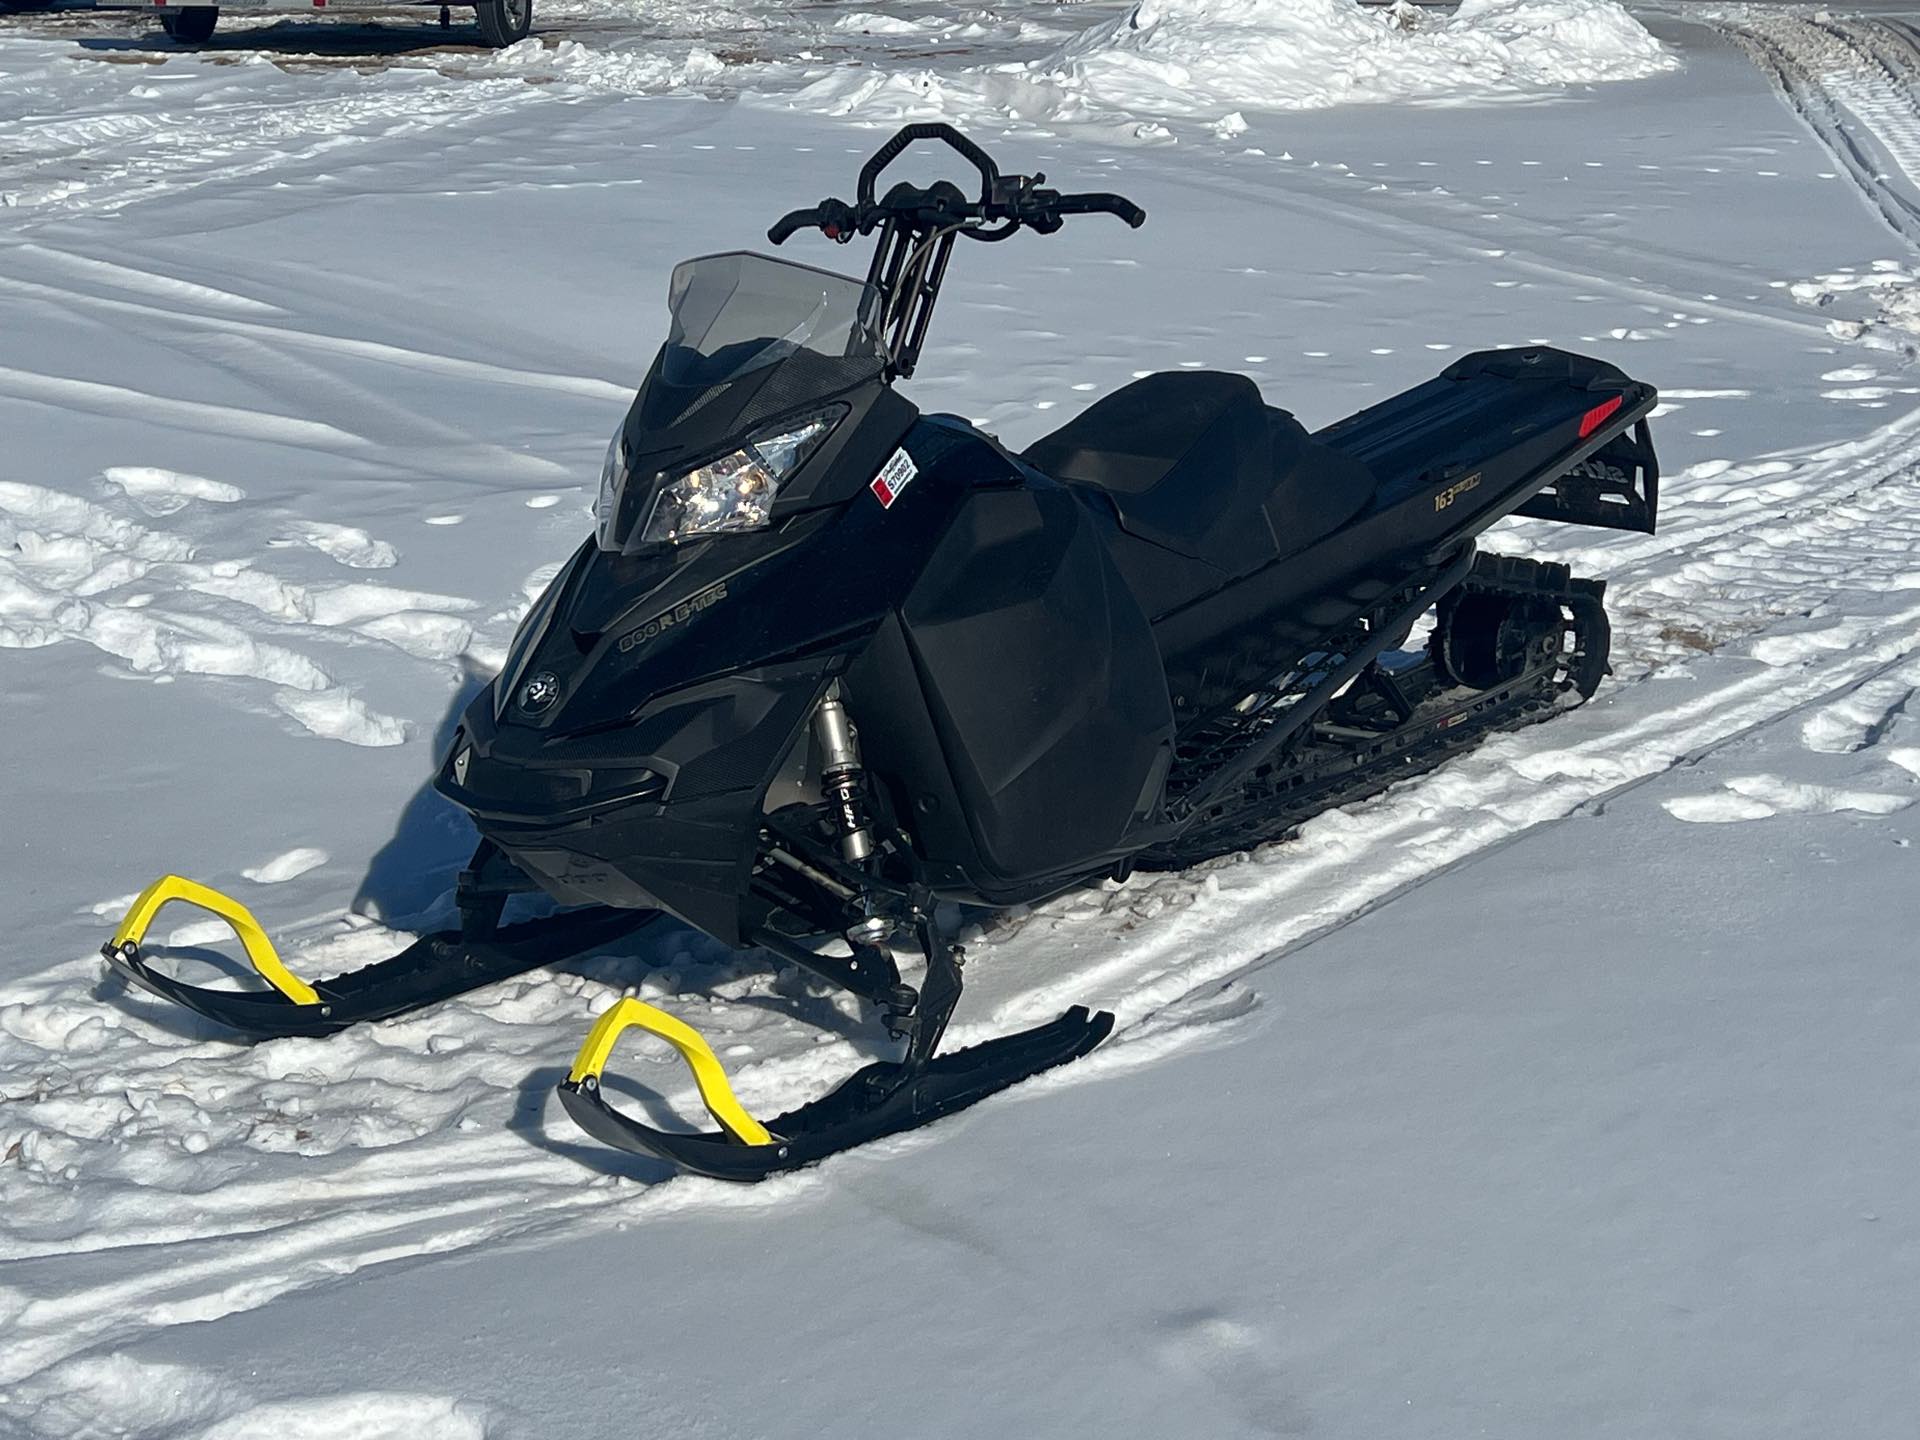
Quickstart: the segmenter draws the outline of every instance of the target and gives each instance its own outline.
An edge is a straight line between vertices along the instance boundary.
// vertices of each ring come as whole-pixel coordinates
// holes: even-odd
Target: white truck
[[[342,11],[355,12],[416,7],[405,0],[223,0],[221,5],[182,3],[178,0],[104,0],[100,8],[150,9],[155,12],[169,37],[186,44],[202,44],[212,36],[223,8],[249,12],[328,14]],[[495,48],[510,45],[528,36],[534,0],[425,0],[429,6],[438,5],[443,26],[449,21],[449,8],[472,8],[484,41]]]

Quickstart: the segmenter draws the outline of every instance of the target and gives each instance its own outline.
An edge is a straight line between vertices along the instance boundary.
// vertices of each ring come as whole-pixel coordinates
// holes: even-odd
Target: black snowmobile
[[[1049,1024],[953,1053],[938,1050],[963,984],[950,904],[1006,907],[1140,867],[1175,868],[1277,838],[1316,812],[1369,795],[1478,741],[1591,695],[1608,669],[1603,586],[1556,565],[1476,553],[1474,538],[1506,514],[1651,532],[1658,471],[1646,421],[1656,392],[1604,363],[1544,347],[1474,353],[1429,382],[1311,435],[1241,375],[1180,370],[1130,383],[1017,455],[955,416],[923,415],[893,388],[917,363],[957,239],[996,241],[1093,213],[1143,224],[1142,209],[1116,194],[1064,194],[1011,174],[948,125],[906,126],[861,168],[856,198],[789,213],[768,234],[776,245],[803,229],[878,242],[864,281],[744,251],[690,260],[673,272],[670,332],[606,458],[595,531],[531,610],[498,677],[467,711],[435,784],[472,815],[484,841],[459,890],[464,925],[366,970],[309,985],[287,974],[244,909],[171,876],[142,897],[105,954],[138,982],[251,1034],[318,1034],[414,1007],[595,945],[661,909],[733,946],[760,946],[874,1005],[903,1049],[817,1100],[762,1124],[736,1103],[714,1054],[690,1027],[632,998],[603,1015],[560,1092],[566,1110],[596,1138],[712,1176],[753,1180],[948,1113],[1099,1045],[1113,1018],[1076,1007]],[[618,1035],[636,1025],[671,1041],[690,1063],[719,1131],[666,1133],[611,1108],[598,1080]],[[188,986],[156,970],[138,948],[153,911],[173,897],[210,905],[233,919],[271,990],[243,994]],[[877,190],[883,170],[918,140],[943,141],[979,172],[975,195],[947,181]],[[575,910],[499,929],[505,896],[534,887]],[[924,966],[908,984],[898,950],[917,951]],[[1431,617],[1420,652],[1399,649]]]

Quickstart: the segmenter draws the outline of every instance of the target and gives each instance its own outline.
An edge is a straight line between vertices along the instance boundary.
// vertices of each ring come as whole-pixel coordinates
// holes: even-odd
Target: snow
[[[673,1423],[738,1434],[897,1434],[901,1386],[863,1384],[877,1343],[943,1345],[967,1363],[921,1365],[908,1354],[917,1434],[1492,1434],[1799,1433],[1815,1416],[1852,1433],[1879,1433],[1917,1397],[1909,1357],[1912,1044],[1915,826],[1817,814],[1706,829],[1672,823],[1661,800],[1761,765],[1846,784],[1878,758],[1805,752],[1790,720],[1421,886],[1249,978],[1262,1001],[1209,1038],[1129,1073],[1037,1084],[918,1139],[849,1157],[756,1205],[729,1190],[663,1215],[629,1182],[601,1192],[610,1224],[456,1264],[389,1267],[222,1321],[165,1329],[120,1356],[188,1389],[223,1377],[289,1404],[342,1391],[449,1388],[503,1434],[589,1435]]]
[[[1892,199],[1907,192],[1898,65],[1874,70],[1809,16],[1726,8],[1702,24],[1575,0],[1480,4],[1417,18],[1254,0],[949,11],[902,0],[866,12],[569,0],[542,8],[542,34],[497,56],[451,46],[432,26],[239,22],[200,58],[144,38],[145,20],[66,10],[0,28],[0,434],[0,724],[10,739],[0,818],[12,937],[0,966],[0,1435],[570,1437],[670,1429],[713,1434],[1860,1434],[1897,1432],[1912,1412],[1913,977],[1920,735],[1920,389],[1883,302],[1920,270]],[[990,922],[973,938],[958,1045],[1088,1002],[1118,1013],[1109,1046],[953,1120],[750,1190],[673,1178],[580,1136],[549,1097],[595,1013],[634,992],[699,1025],[761,1114],[821,1091],[883,1043],[860,1007],[673,925],[383,1026],[249,1048],[108,978],[95,952],[135,888],[173,869],[244,898],[301,976],[355,969],[445,918],[472,833],[426,786],[457,718],[538,592],[584,535],[601,451],[661,336],[666,273],[681,256],[750,244],[781,209],[842,193],[894,115],[960,118],[1010,167],[1136,197],[1152,217],[1138,234],[1100,219],[958,256],[912,397],[1024,443],[1139,371],[1239,367],[1314,426],[1417,382],[1466,349],[1542,339],[1609,358],[1661,387],[1665,503],[1657,537],[1505,525],[1497,545],[1607,579],[1617,670],[1595,701],[1245,857],[1089,890]],[[635,1039],[608,1084],[638,1112],[699,1114],[678,1062]],[[232,975],[226,930],[184,910],[161,917],[166,964]],[[1846,43],[1898,61],[1896,21],[1834,21]],[[1860,168],[1830,149],[1834,113],[1893,158]]]
[[[244,878],[260,884],[278,884],[295,878],[326,863],[330,858],[325,851],[312,847],[297,847],[271,859],[260,866],[247,868],[241,872]]]
[[[1395,100],[1485,100],[1580,84],[1642,78],[1678,65],[1666,49],[1614,0],[1467,0],[1451,15],[1403,15],[1336,0],[1141,0],[1034,59],[941,70],[876,64],[838,69],[801,88],[791,103],[873,121],[948,119],[981,123],[1100,124],[1111,134],[1141,140],[1172,140],[1168,119],[1208,119],[1219,138],[1234,138],[1248,128],[1241,109],[1293,110]],[[873,33],[955,38],[950,21],[894,22],[877,30],[869,16],[850,16],[840,26]]]

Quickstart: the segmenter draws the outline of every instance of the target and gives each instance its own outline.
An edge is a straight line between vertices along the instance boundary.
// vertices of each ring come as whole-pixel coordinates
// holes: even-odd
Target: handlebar
[[[917,233],[958,232],[980,240],[1001,240],[1023,226],[1044,233],[1056,232],[1069,214],[1109,213],[1136,229],[1146,221],[1145,210],[1123,197],[1108,193],[1067,194],[1040,188],[1045,175],[1003,175],[990,155],[971,139],[944,122],[921,122],[904,126],[864,163],[859,173],[855,204],[828,198],[815,207],[790,211],[768,230],[769,241],[778,246],[801,228],[815,228],[842,243],[892,222],[901,222]],[[979,196],[972,200],[954,183],[943,180],[923,189],[902,181],[876,201],[875,192],[879,176],[916,141],[938,140],[960,155],[980,174]]]
[[[777,246],[802,229],[817,229],[840,244],[877,232],[879,237],[868,267],[867,284],[882,303],[874,329],[886,352],[885,377],[890,380],[912,376],[957,237],[984,242],[1002,241],[1025,227],[1045,235],[1058,231],[1070,215],[1112,214],[1134,229],[1145,223],[1146,211],[1125,197],[1107,192],[1064,193],[1042,187],[1046,176],[1003,174],[983,148],[944,123],[915,123],[898,130],[860,169],[854,204],[831,198],[782,216],[766,233]],[[902,180],[876,199],[878,179],[912,144],[927,140],[942,142],[969,163],[978,174],[981,188],[974,197],[951,180],[941,179],[923,188]]]
[[[1112,214],[1136,230],[1146,222],[1146,210],[1121,195],[1104,192],[1063,193],[1038,187],[1044,176],[1001,176],[995,173],[980,201],[968,201],[957,187],[943,180],[924,190],[902,182],[877,201],[864,196],[856,206],[830,198],[813,207],[791,211],[767,230],[769,241],[779,246],[799,230],[813,228],[842,243],[872,231],[890,217],[915,220],[931,228],[956,227],[978,239],[999,239],[1023,226],[1047,235],[1058,230],[1069,215]],[[1003,228],[988,230],[977,228],[997,225]],[[869,178],[863,169],[863,189]]]
[[[1145,209],[1120,195],[1104,192],[1059,195],[1052,203],[1052,212],[1058,215],[1108,213],[1120,218],[1131,228],[1140,228],[1147,218]]]

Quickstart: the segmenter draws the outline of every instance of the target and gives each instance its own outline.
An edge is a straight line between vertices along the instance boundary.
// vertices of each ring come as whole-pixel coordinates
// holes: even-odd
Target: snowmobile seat
[[[1267,406],[1253,382],[1241,374],[1177,370],[1147,376],[1098,401],[1065,425],[1032,444],[1020,457],[1041,472],[1109,502],[1124,532],[1234,577],[1304,548],[1357,513],[1374,491],[1374,476],[1363,463],[1317,443],[1289,413]]]

